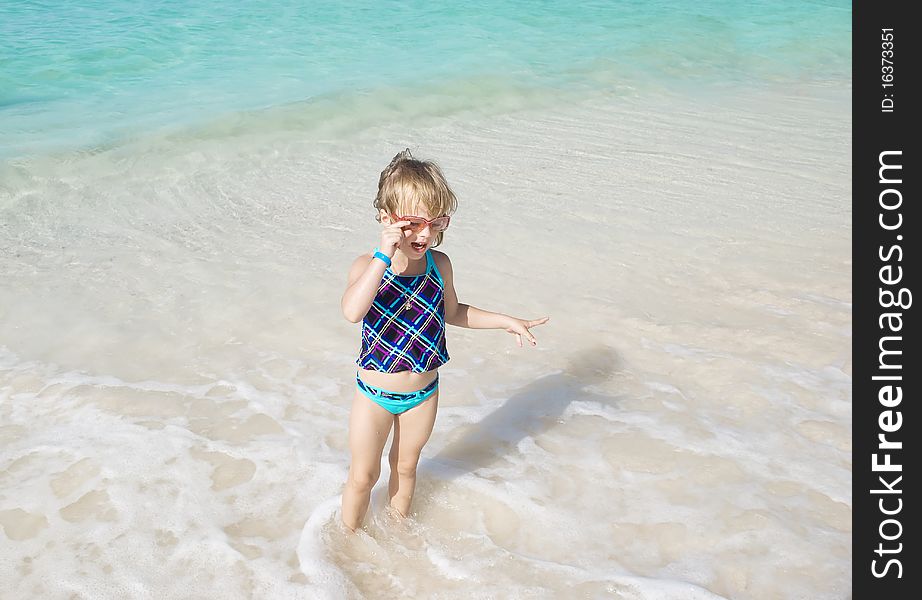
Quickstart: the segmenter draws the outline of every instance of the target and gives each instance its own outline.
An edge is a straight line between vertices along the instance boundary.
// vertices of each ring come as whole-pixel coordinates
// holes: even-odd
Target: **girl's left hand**
[[[519,347],[523,347],[522,336],[526,336],[533,346],[538,344],[536,340],[529,330],[532,327],[546,323],[549,319],[549,315],[535,320],[523,320],[512,317],[508,317],[509,321],[505,329],[508,332],[516,335]]]

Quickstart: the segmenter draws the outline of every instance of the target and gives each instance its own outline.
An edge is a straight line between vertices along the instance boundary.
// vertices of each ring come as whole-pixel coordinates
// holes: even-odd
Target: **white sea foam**
[[[301,533],[301,537],[297,549],[300,571],[306,575],[309,581],[320,586],[320,590],[312,590],[321,593],[322,597],[336,599],[357,596],[361,594],[336,565],[331,562],[327,556],[328,534],[323,531],[324,527],[330,527],[338,516],[337,509],[341,502],[341,496],[336,496],[322,503],[311,514]]]

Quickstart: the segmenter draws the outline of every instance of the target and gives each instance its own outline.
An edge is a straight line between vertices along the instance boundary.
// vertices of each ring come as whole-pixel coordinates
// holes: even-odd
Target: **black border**
[[[882,308],[879,296],[881,289],[896,292],[903,287],[914,293],[920,268],[917,249],[918,221],[916,217],[918,162],[909,121],[920,108],[913,78],[920,67],[912,61],[918,54],[919,23],[909,17],[909,3],[879,1],[853,3],[852,54],[853,141],[852,154],[853,258],[853,590],[854,598],[920,598],[917,524],[918,499],[906,489],[919,484],[908,454],[919,453],[913,442],[919,437],[919,373],[921,364],[912,348],[918,332],[914,297],[908,308]],[[903,422],[898,430],[886,434],[889,440],[903,442],[902,450],[889,451],[892,462],[903,465],[900,473],[873,472],[872,455],[878,452],[878,435],[882,433],[879,419],[886,410],[899,411]],[[887,516],[882,514],[877,501],[885,497],[886,509],[893,510],[902,499],[901,511],[892,517],[900,521],[901,536],[889,543],[880,537],[879,526]],[[893,29],[893,87],[883,87],[882,29]],[[900,184],[879,182],[880,154],[889,151],[902,151],[902,155],[890,154],[886,160],[903,165]],[[878,366],[880,338],[889,335],[901,336],[901,340],[886,342],[885,348],[902,351],[902,355],[890,355],[889,362],[902,364],[902,369],[883,372]],[[902,403],[888,408],[879,401],[880,388],[889,383],[902,387]],[[896,211],[884,211],[878,203],[882,191],[895,188],[902,194],[902,203]],[[881,329],[879,319],[882,313],[902,312],[902,330],[892,334],[888,325]],[[891,279],[900,265],[902,277],[898,284],[881,283],[881,268],[891,264]],[[873,559],[881,571],[889,558],[900,560],[903,575],[893,564],[880,579],[872,574]],[[878,477],[883,475],[900,494],[874,494],[871,490],[882,488]],[[887,231],[880,224],[881,213],[890,225],[896,222],[895,212],[900,212],[903,220],[899,230]],[[874,553],[880,543],[895,549],[902,542],[901,552],[880,556]],[[893,112],[881,110],[885,94],[892,94]],[[877,375],[899,375],[902,380],[889,382],[871,379]],[[885,531],[889,536],[900,530],[893,522]],[[884,176],[890,180],[896,171],[890,170]],[[900,474],[903,478],[897,485],[891,483]],[[890,201],[898,197],[890,192],[886,197]],[[903,251],[891,251],[895,244]]]

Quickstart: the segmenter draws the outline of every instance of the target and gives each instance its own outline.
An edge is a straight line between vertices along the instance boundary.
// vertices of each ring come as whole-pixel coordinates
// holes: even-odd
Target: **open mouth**
[[[412,242],[411,245],[413,249],[419,252],[421,252],[426,248],[427,244],[425,243]]]

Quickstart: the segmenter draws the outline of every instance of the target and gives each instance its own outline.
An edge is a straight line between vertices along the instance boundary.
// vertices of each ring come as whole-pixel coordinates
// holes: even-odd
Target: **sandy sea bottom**
[[[716,598],[844,598],[850,594],[851,538],[850,90],[806,87],[679,96],[592,99],[581,104],[490,116],[456,115],[413,125],[387,125],[340,139],[284,133],[158,142],[8,168],[0,192],[0,509],[2,598]],[[534,332],[540,345],[520,350],[506,332],[450,329],[436,427],[421,460],[412,520],[397,523],[385,513],[387,460],[362,533],[345,537],[338,523],[339,498],[349,463],[346,435],[360,331],[338,312],[349,263],[378,242],[371,204],[379,171],[403,146],[439,161],[461,202],[442,248],[452,258],[460,301],[525,318],[552,317]]]

